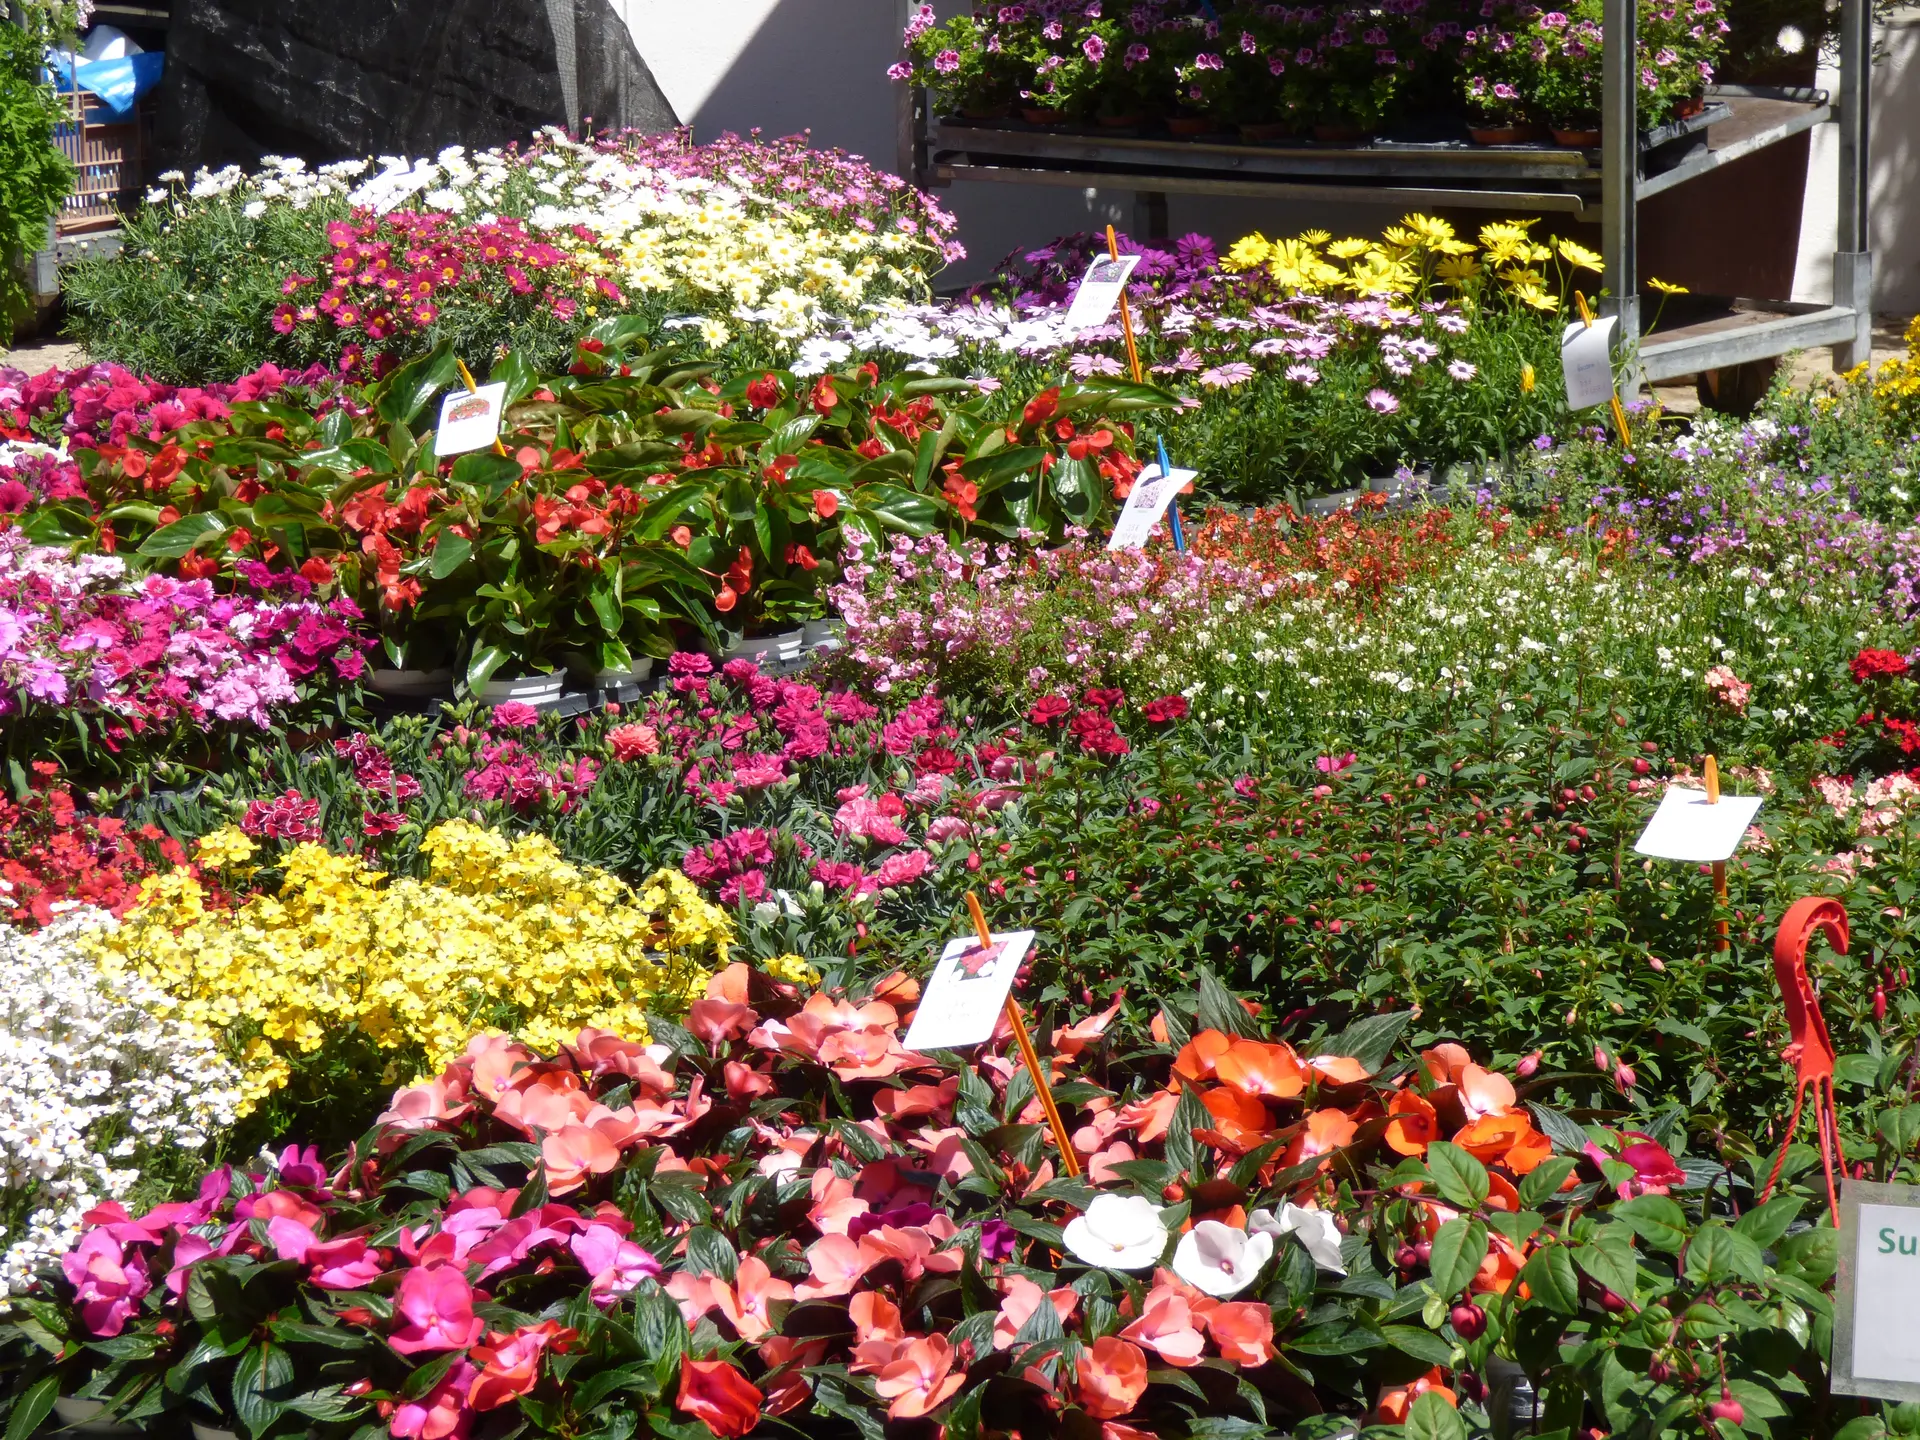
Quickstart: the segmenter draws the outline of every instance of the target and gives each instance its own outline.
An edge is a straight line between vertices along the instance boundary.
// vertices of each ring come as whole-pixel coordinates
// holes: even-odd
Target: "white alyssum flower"
[[[1063,1236],[1068,1249],[1084,1263],[1100,1268],[1129,1271],[1148,1269],[1158,1264],[1164,1253],[1169,1232],[1162,1215],[1162,1209],[1143,1197],[1104,1193],[1095,1197],[1085,1212],[1067,1224]]]
[[[238,1073],[198,1027],[157,1017],[161,994],[146,983],[121,979],[109,984],[76,941],[87,932],[113,926],[112,917],[91,908],[74,910],[34,935],[0,925],[0,968],[10,979],[0,994],[0,1235],[0,1298],[27,1290],[37,1270],[76,1243],[83,1213],[104,1200],[123,1198],[150,1164],[195,1162],[215,1132],[231,1126],[241,1099]]]

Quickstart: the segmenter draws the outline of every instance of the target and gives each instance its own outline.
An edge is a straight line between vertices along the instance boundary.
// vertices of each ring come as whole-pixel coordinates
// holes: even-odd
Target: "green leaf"
[[[450,576],[471,558],[473,549],[472,542],[465,537],[443,530],[438,537],[431,558],[428,573],[433,580],[443,580]]]
[[[519,462],[510,455],[499,455],[489,448],[460,455],[454,462],[451,478],[454,483],[486,493],[491,498],[497,499],[512,485],[522,479],[523,472]]]
[[[1329,1055],[1348,1056],[1357,1060],[1371,1073],[1380,1070],[1412,1019],[1412,1011],[1398,1011],[1369,1016],[1357,1021],[1340,1034],[1327,1041],[1323,1051]]]
[[[476,648],[469,662],[466,675],[466,685],[470,691],[476,691],[503,665],[511,658],[506,649],[497,644]]]
[[[460,1358],[460,1352],[448,1352],[423,1363],[413,1370],[402,1384],[400,1392],[403,1397],[409,1399],[421,1399],[431,1393],[447,1375],[456,1359]]]
[[[1748,1211],[1737,1220],[1733,1229],[1763,1247],[1769,1247],[1783,1236],[1806,1202],[1804,1198],[1782,1194],[1773,1198],[1764,1204]]]
[[[736,1277],[739,1261],[738,1254],[726,1237],[717,1230],[705,1225],[693,1228],[686,1236],[687,1270],[699,1275],[718,1275],[730,1282]]]
[[[1695,1232],[1687,1249],[1685,1272],[1688,1278],[1700,1284],[1709,1284],[1736,1276],[1753,1284],[1762,1283],[1765,1269],[1764,1259],[1760,1247],[1749,1237],[1716,1220],[1703,1225]]]
[[[1621,1225],[1607,1225],[1599,1229],[1590,1243],[1579,1247],[1574,1256],[1577,1266],[1599,1284],[1625,1300],[1634,1300],[1637,1288],[1638,1258],[1633,1249],[1628,1228]]]
[[[1678,1204],[1666,1196],[1644,1195],[1612,1207],[1607,1213],[1613,1220],[1624,1223],[1641,1239],[1655,1248],[1670,1253],[1677,1253],[1687,1239],[1688,1229],[1685,1215]]]
[[[1467,1440],[1466,1424],[1455,1407],[1437,1394],[1428,1391],[1416,1396],[1409,1408],[1404,1428],[1407,1440]]]
[[[1521,1270],[1520,1280],[1527,1285],[1534,1299],[1559,1315],[1573,1315],[1579,1310],[1579,1294],[1578,1281],[1567,1245],[1551,1243],[1542,1246]]]
[[[60,1390],[60,1376],[56,1373],[45,1376],[17,1399],[10,1413],[4,1440],[27,1440],[51,1412]]]
[[[1568,1176],[1577,1168],[1577,1161],[1569,1157],[1557,1156],[1543,1162],[1525,1177],[1518,1188],[1518,1198],[1523,1209],[1537,1209],[1558,1192]]]
[[[1468,1152],[1449,1142],[1441,1141],[1429,1145],[1426,1158],[1427,1166],[1442,1197],[1459,1209],[1476,1210],[1487,1200],[1490,1186],[1485,1166]]]
[[[1589,1139],[1583,1130],[1564,1113],[1549,1106],[1529,1102],[1527,1107],[1532,1114],[1538,1129],[1552,1141],[1555,1148],[1564,1153],[1576,1156],[1582,1155]]]
[[[230,1388],[234,1416],[250,1435],[259,1436],[283,1414],[286,1407],[274,1394],[292,1383],[295,1374],[292,1359],[283,1346],[269,1343],[245,1350],[238,1359]]]
[[[1199,1098],[1194,1086],[1184,1085],[1165,1139],[1165,1154],[1167,1161],[1181,1173],[1193,1172],[1200,1163],[1200,1148],[1192,1133],[1197,1129],[1211,1129],[1214,1124],[1213,1117]]]
[[[458,380],[458,368],[450,341],[444,341],[432,351],[404,365],[368,392],[381,418],[390,423],[410,426],[437,394]]]
[[[1202,1027],[1219,1031],[1227,1035],[1259,1039],[1262,1032],[1246,1009],[1218,979],[1209,968],[1202,966],[1198,976],[1197,1017]],[[1202,1121],[1203,1128],[1212,1122]]]
[[[199,512],[181,518],[157,530],[142,543],[136,553],[146,558],[177,559],[185,556],[202,540],[225,532],[228,527],[222,516],[214,512]]]
[[[1452,1360],[1454,1347],[1446,1340],[1430,1331],[1413,1326],[1397,1325],[1381,1326],[1380,1334],[1396,1349],[1429,1365],[1449,1365]]]
[[[1441,1226],[1434,1236],[1429,1264],[1433,1289],[1441,1296],[1449,1298],[1463,1290],[1477,1272],[1488,1251],[1490,1239],[1487,1227],[1479,1221],[1462,1216],[1448,1221]]]

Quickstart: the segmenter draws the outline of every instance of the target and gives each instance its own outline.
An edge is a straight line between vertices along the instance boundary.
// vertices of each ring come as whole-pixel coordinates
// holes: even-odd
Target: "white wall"
[[[815,143],[848,149],[891,169],[896,164],[896,92],[883,72],[895,58],[908,0],[612,0],[677,113],[701,139],[757,127],[777,135],[810,128]],[[1872,228],[1877,260],[1877,308],[1902,315],[1920,310],[1920,7],[1910,7],[1886,29],[1874,86]],[[1133,197],[1129,194],[964,182],[940,193],[941,201],[956,213],[971,257],[947,278],[965,282],[981,277],[1002,255],[1070,231],[1134,223]],[[1200,230],[1225,242],[1253,228],[1282,234],[1312,225],[1364,233],[1394,218],[1378,206],[1320,206],[1174,197],[1170,206],[1170,231]],[[1827,299],[1834,242],[1837,133],[1830,125],[1815,132],[1795,279],[1795,298]],[[965,0],[935,0],[942,16],[963,7]]]

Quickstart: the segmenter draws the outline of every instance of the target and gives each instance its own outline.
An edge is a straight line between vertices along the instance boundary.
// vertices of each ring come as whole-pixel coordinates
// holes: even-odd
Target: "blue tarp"
[[[141,52],[119,58],[72,63],[73,57],[63,52],[49,51],[47,59],[57,87],[64,92],[73,92],[77,78],[79,88],[96,94],[112,120],[122,121],[128,119],[138,97],[153,88],[160,80],[164,65],[164,54],[159,52]]]

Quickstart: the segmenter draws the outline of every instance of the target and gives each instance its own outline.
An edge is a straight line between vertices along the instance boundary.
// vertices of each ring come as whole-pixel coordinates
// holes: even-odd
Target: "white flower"
[[[1140,1270],[1154,1267],[1163,1255],[1169,1231],[1162,1217],[1162,1209],[1143,1197],[1105,1193],[1096,1196],[1084,1213],[1067,1224],[1064,1233],[1065,1246],[1079,1259],[1090,1266],[1119,1270]]]
[[[1264,1208],[1255,1210],[1249,1220],[1249,1229],[1278,1239],[1288,1234],[1294,1235],[1319,1268],[1343,1276],[1347,1273],[1342,1262],[1339,1232],[1331,1216],[1324,1211],[1283,1203],[1279,1216]]]
[[[1212,1297],[1226,1299],[1240,1293],[1251,1285],[1273,1254],[1274,1236],[1263,1232],[1250,1235],[1245,1231],[1211,1220],[1199,1222],[1180,1239],[1171,1265],[1176,1275]]]

